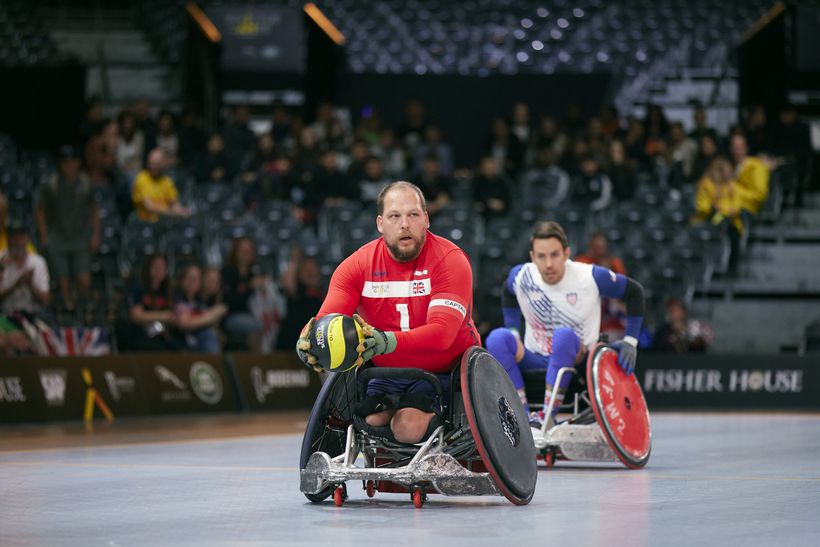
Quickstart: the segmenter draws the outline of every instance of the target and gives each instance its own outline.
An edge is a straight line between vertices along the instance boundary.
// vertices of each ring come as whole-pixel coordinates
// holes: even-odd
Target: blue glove
[[[637,341],[634,337],[626,336],[621,340],[615,343],[611,346],[618,351],[618,362],[622,369],[628,374],[632,374],[636,366],[637,352]]]

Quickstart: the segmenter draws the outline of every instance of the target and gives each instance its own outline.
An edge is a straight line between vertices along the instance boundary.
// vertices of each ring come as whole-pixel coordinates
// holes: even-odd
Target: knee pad
[[[489,333],[486,340],[486,346],[488,351],[495,356],[507,353],[514,356],[517,348],[517,342],[515,334],[507,328],[496,328]]]

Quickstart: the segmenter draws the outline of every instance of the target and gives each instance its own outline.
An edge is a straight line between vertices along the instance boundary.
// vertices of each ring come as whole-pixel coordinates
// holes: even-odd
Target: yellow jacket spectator
[[[741,207],[753,214],[758,214],[768,198],[769,188],[770,169],[762,159],[756,157],[748,156],[748,152],[746,140],[742,135],[735,135],[731,138],[730,149],[735,165],[735,179],[740,198]]]
[[[162,172],[165,165],[165,156],[163,151],[159,149],[153,149],[148,157],[148,168],[137,175],[132,193],[132,198],[138,218],[145,221],[156,222],[161,216],[173,216],[182,217],[190,215],[187,210],[178,203],[179,196],[172,179]]]
[[[0,191],[0,253],[8,248],[8,238],[6,230],[6,227],[8,223],[8,201],[4,194]],[[31,254],[36,254],[36,249],[33,244],[29,241],[26,247],[27,252]]]
[[[692,220],[696,222],[710,221],[715,224],[719,224],[727,218],[739,233],[743,233],[744,227],[741,216],[742,203],[741,194],[736,183],[732,178],[732,167],[729,161],[721,156],[711,162],[704,176],[698,184],[695,200],[695,214]]]

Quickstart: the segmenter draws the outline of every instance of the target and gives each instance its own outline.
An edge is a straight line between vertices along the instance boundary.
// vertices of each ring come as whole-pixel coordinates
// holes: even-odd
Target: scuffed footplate
[[[539,431],[535,438],[536,449],[542,450],[548,447],[558,448],[563,456],[568,460],[583,461],[606,461],[619,462],[619,460],[607,443],[598,423],[586,425],[576,425],[568,424],[560,425],[549,430],[543,438]]]
[[[447,454],[431,454],[422,458],[418,462],[399,468],[364,468],[349,466],[334,462],[325,452],[315,452],[310,458],[305,468],[300,473],[300,491],[307,494],[317,494],[329,485],[341,483],[350,480],[360,480],[389,481],[407,486],[430,481],[438,492],[447,495],[501,495],[489,473],[474,473],[465,468],[454,458]]]

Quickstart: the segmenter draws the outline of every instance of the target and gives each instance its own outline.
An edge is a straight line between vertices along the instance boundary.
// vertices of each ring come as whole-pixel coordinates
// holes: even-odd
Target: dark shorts
[[[439,374],[438,377],[442,385],[444,401],[438,401],[434,387],[428,382],[423,380],[401,379],[379,379],[369,380],[367,391],[367,398],[359,403],[356,410],[357,414],[364,416],[377,412],[405,408],[414,408],[427,412],[440,413],[441,403],[445,404],[449,398],[450,374]]]
[[[47,250],[48,264],[52,277],[59,279],[64,278],[75,278],[81,274],[86,274],[90,273],[91,267],[91,254],[87,247],[74,246],[74,247],[66,247],[61,245],[51,244]]]

